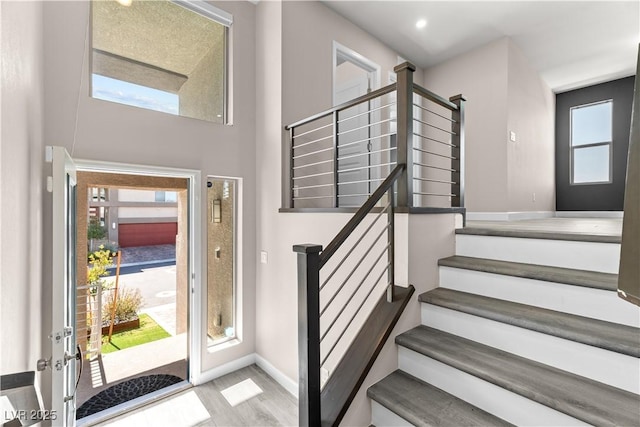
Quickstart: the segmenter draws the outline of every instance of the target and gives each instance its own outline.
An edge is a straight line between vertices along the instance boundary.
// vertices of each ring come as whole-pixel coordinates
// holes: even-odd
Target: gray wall
[[[425,70],[424,87],[439,94],[448,96],[461,93],[466,97],[466,206],[469,212],[501,212],[552,211],[554,207],[554,169],[553,127],[554,101],[552,92],[528,63],[515,44],[509,38],[504,38]],[[509,141],[509,131],[516,131],[516,143]],[[532,193],[536,193],[535,202]]]
[[[557,195],[556,210],[561,211],[622,211],[623,209],[630,130],[635,77],[634,76],[559,94],[556,97],[557,112],[556,117],[556,181]],[[570,185],[570,107],[609,99],[613,99],[613,129],[612,184]]]
[[[215,5],[235,15],[231,37],[233,46],[232,68],[233,126],[228,126],[166,114],[89,98],[88,35],[89,2],[46,2],[44,6],[44,64],[45,106],[44,129],[48,144],[65,146],[74,158],[134,164],[191,169],[201,171],[203,180],[199,197],[206,201],[206,175],[238,177],[242,179],[242,264],[239,273],[243,286],[241,309],[244,314],[243,343],[213,354],[202,350],[203,371],[254,353],[255,272],[255,6],[248,2],[222,2]],[[202,253],[194,255],[200,257],[202,270],[197,273],[206,279],[207,255],[206,239],[203,239]],[[206,231],[206,207],[203,203],[201,230]],[[206,298],[202,302],[204,326],[206,318]],[[47,307],[48,301],[43,300],[43,307]],[[205,343],[206,327],[202,337]]]
[[[0,194],[2,202],[0,206],[0,302],[0,375],[36,369],[36,360],[45,355],[46,336],[51,331],[47,327],[47,310],[42,311],[41,302],[50,278],[43,270],[51,265],[43,256],[44,241],[51,242],[43,238],[44,174],[44,145],[42,127],[44,89],[42,83],[43,73],[42,4],[35,2],[0,2],[1,105]]]

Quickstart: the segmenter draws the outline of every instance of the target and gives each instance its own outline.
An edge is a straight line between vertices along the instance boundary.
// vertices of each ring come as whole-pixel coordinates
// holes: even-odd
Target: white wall
[[[42,126],[43,109],[42,60],[42,4],[35,2],[0,2],[1,106],[0,195],[0,303],[0,375],[36,369],[36,360],[46,355],[42,347],[50,330],[42,326],[48,319],[41,309],[41,302],[43,295],[43,278],[47,279],[43,272],[43,234],[44,148]]]
[[[204,350],[202,354],[203,370],[210,369],[254,352],[255,296],[255,176],[255,6],[248,2],[219,2],[216,6],[233,14],[234,22],[231,38],[233,56],[231,70],[234,126],[226,126],[93,99],[89,97],[88,36],[89,2],[46,2],[44,7],[45,89],[45,132],[48,144],[63,145],[74,158],[199,170],[203,177],[202,188],[198,196],[206,201],[206,175],[239,177],[243,179],[242,258],[243,296],[241,301],[245,327],[242,344],[211,354]],[[195,273],[206,279],[206,239],[203,239],[202,253],[198,255],[202,263],[202,270]],[[205,230],[207,217],[204,211],[202,215],[201,232]],[[203,323],[206,319],[206,298],[202,302]],[[206,341],[204,327],[202,339]]]
[[[553,211],[555,207],[554,137],[553,133],[555,108],[553,94],[510,39],[504,38],[425,70],[424,87],[444,96],[462,93],[466,99],[466,208],[471,212]],[[509,142],[509,131],[516,131],[517,143]],[[532,202],[535,191],[537,202]]]

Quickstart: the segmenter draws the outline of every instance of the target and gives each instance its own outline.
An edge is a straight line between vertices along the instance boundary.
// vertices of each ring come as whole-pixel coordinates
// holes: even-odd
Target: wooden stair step
[[[421,325],[396,337],[396,343],[404,347],[498,386],[531,400],[593,425],[614,425],[623,426],[640,425],[640,396],[635,394],[552,367],[457,336]]]
[[[565,313],[532,306],[449,289],[443,288],[437,288],[420,295],[419,300],[422,302],[504,323],[569,340],[636,357],[640,357],[640,328]]]
[[[439,259],[438,266],[469,270],[536,280],[580,286],[612,291],[617,291],[618,276],[615,274],[591,271],[539,265],[462,256],[452,256],[447,258]]]
[[[444,391],[420,380],[400,370],[397,370],[369,388],[366,392],[368,396],[392,412],[416,426],[457,426],[461,427],[472,426],[510,426],[511,424]]]

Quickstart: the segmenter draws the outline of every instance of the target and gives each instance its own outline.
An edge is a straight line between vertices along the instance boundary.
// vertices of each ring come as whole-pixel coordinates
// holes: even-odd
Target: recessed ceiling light
[[[416,28],[421,29],[426,27],[427,23],[426,19],[419,19],[416,23]]]
[[[132,2],[132,0],[116,0],[117,2],[123,6],[127,6],[125,7],[131,6]]]

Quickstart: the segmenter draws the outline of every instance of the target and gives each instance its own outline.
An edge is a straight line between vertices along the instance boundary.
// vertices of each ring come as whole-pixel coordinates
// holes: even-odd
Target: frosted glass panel
[[[610,147],[609,144],[600,146],[574,149],[573,180],[574,183],[608,182],[610,179],[610,173],[609,169],[610,163],[609,157],[610,153]]]
[[[608,142],[612,140],[612,101],[607,101],[602,103],[581,107],[575,107],[571,109],[571,140],[572,146],[578,146],[603,142]]]

